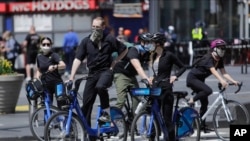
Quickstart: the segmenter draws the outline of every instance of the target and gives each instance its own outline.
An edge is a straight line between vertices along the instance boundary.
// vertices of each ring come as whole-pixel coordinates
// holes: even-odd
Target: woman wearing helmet
[[[150,58],[149,69],[150,76],[153,76],[153,86],[162,88],[162,94],[161,94],[159,102],[162,108],[162,113],[166,123],[167,129],[168,127],[169,137],[170,141],[174,141],[175,139],[175,131],[174,126],[172,120],[172,112],[174,100],[174,98],[172,94],[172,86],[174,81],[185,72],[186,68],[182,62],[170,51],[165,48],[164,47],[164,43],[166,42],[166,38],[164,34],[160,33],[155,33],[152,39],[154,43],[155,47],[155,49]],[[173,65],[176,65],[179,69],[176,74],[175,74],[171,76]]]
[[[208,96],[213,92],[211,88],[205,83],[205,79],[211,75],[212,74],[217,78],[224,88],[228,86],[227,80],[238,86],[239,82],[233,79],[226,71],[224,67],[223,59],[225,51],[226,46],[226,42],[221,39],[217,39],[212,41],[210,46],[211,50],[211,52],[210,52],[197,61],[196,65],[192,68],[187,76],[186,82],[188,87],[189,87],[194,91],[198,93],[195,96],[190,98],[189,103],[192,104],[199,99],[201,104],[200,113],[201,118],[207,110],[208,102]],[[208,133],[210,129],[206,127],[205,120],[201,122],[201,125],[204,132],[204,133]],[[221,73],[221,75],[218,73],[217,69],[219,69]]]

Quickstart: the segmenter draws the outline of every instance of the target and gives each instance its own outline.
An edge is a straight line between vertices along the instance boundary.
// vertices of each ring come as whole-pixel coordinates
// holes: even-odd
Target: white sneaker
[[[31,77],[26,77],[25,81],[26,79],[26,83],[27,82],[31,80]]]

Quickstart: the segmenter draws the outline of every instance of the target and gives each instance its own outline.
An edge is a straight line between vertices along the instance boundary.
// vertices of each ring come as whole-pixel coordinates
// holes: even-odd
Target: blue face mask
[[[140,53],[145,53],[147,51],[143,48],[145,47],[141,45],[138,45],[138,50],[139,48]]]
[[[151,43],[144,45],[144,49],[147,51],[154,51],[155,48],[153,44]]]

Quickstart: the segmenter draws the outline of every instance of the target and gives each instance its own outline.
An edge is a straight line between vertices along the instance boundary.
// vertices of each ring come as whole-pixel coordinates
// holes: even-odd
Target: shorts
[[[36,58],[38,53],[36,52],[27,52],[26,59],[27,64],[36,64]]]

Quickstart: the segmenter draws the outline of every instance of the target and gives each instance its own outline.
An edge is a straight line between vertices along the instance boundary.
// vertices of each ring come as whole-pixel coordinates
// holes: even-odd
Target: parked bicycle
[[[124,115],[121,110],[115,107],[110,107],[111,113],[111,123],[101,123],[97,121],[102,113],[102,109],[98,105],[97,116],[95,121],[96,123],[95,127],[91,127],[88,123],[82,111],[78,101],[77,96],[79,95],[78,90],[80,85],[82,81],[87,79],[90,77],[83,77],[76,80],[74,84],[75,88],[68,92],[68,97],[70,101],[67,111],[62,111],[58,112],[52,116],[46,124],[44,131],[45,141],[56,140],[70,140],[84,141],[94,137],[102,141],[106,138],[117,140],[126,141],[127,139],[127,130]]]
[[[132,89],[133,95],[139,96],[145,96],[145,102],[143,105],[143,109],[146,109],[140,111],[134,118],[131,128],[131,141],[139,140],[137,141],[146,140],[154,140],[158,141],[161,139],[168,141],[168,130],[160,110],[157,97],[161,95],[161,88],[150,88],[148,84],[149,83],[144,80],[141,81],[146,84],[148,88],[136,88]],[[179,104],[179,99],[187,97],[187,92],[176,91],[172,93],[177,97],[173,117],[173,121],[175,126],[176,134],[176,139],[187,138],[194,138],[198,141],[200,136],[199,116],[197,112],[192,107],[187,107],[179,109],[178,102]],[[135,131],[139,132],[136,135]]]
[[[231,100],[227,98],[226,92],[226,88],[222,88],[222,86],[219,82],[218,86],[220,91],[215,91],[214,90],[213,95],[218,95],[217,97],[209,107],[205,114],[201,117],[201,120],[207,119],[209,114],[213,113],[213,116],[212,121],[216,135],[221,139],[227,141],[231,140],[230,139],[230,125],[245,125],[249,124],[250,120],[249,117],[249,113],[246,107],[242,104],[234,100]],[[238,86],[236,91],[233,93],[237,94],[240,91],[243,84],[242,81]],[[234,86],[234,84],[229,82],[229,86]],[[195,92],[192,93],[196,94]]]
[[[37,140],[42,141],[44,140],[44,135],[43,133],[45,124],[48,120],[51,115],[61,110],[58,107],[54,106],[51,99],[50,100],[50,95],[48,91],[45,86],[45,80],[43,80],[43,76],[47,74],[46,73],[42,75],[41,80],[37,79],[29,81],[26,86],[27,96],[29,103],[31,103],[30,100],[33,100],[38,103],[38,105],[36,104],[37,108],[36,106],[37,109],[31,114],[29,123],[31,132],[32,134]]]

